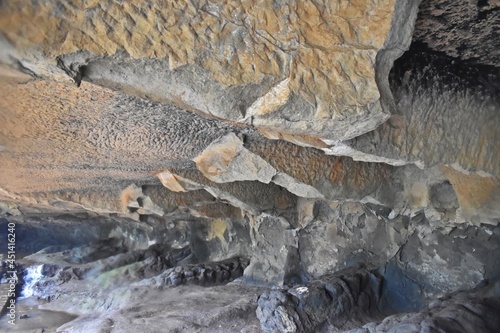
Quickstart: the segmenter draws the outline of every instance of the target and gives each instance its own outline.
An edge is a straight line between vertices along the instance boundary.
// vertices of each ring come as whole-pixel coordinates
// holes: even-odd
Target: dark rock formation
[[[187,284],[195,284],[205,286],[223,285],[236,279],[242,276],[244,269],[249,265],[249,260],[244,258],[231,258],[223,261],[185,266],[179,266],[165,270],[159,275],[153,278],[149,281],[144,281],[138,284],[141,285],[146,285],[177,286]]]
[[[272,332],[338,332],[352,328],[365,332],[496,331],[497,294],[482,294],[473,288],[500,280],[500,22],[499,0],[456,1],[446,0],[340,0],[152,1],[143,2],[104,0],[30,1],[2,0],[0,8],[0,258],[9,252],[4,246],[15,228],[16,259],[26,266],[18,274],[30,276],[24,287],[40,299],[40,308],[65,312],[57,323],[77,318],[57,331],[86,332],[188,331],[193,332],[260,332],[256,309],[263,329]],[[36,323],[37,313],[28,315],[21,323]],[[21,309],[28,309],[33,298],[19,300]]]
[[[261,327],[267,332],[317,332],[326,322],[338,329],[365,322],[379,317],[378,303],[381,286],[381,279],[371,272],[365,269],[349,269],[349,270],[323,276],[319,279],[312,281],[306,285],[294,287],[287,290],[274,290],[263,292],[258,301],[257,316],[261,323]]]
[[[499,67],[500,63],[499,57],[500,53],[499,47],[500,9],[498,1],[492,0],[483,0],[457,3],[447,0],[423,0],[421,4],[414,34],[414,40],[427,44],[431,49],[443,52],[449,56],[475,63]]]
[[[416,333],[431,332],[456,333],[492,333],[500,331],[500,319],[498,315],[500,312],[500,296],[497,285],[490,286],[489,292],[465,294],[454,295],[434,302],[430,308],[418,313],[414,313],[400,314],[387,317],[380,323],[369,323],[360,328],[347,331],[347,333],[375,333],[398,332]]]

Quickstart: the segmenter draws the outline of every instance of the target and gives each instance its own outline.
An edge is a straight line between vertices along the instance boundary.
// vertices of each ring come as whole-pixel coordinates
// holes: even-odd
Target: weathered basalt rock
[[[378,86],[385,85],[385,76],[393,62],[409,44],[418,4],[414,1],[345,2],[334,0],[319,2],[274,3],[268,2],[239,4],[203,2],[197,4],[181,1],[170,3],[154,2],[147,5],[120,4],[110,1],[95,3],[75,1],[60,5],[55,2],[36,4],[25,9],[14,2],[3,2],[0,29],[16,48],[7,55],[39,75],[61,76],[63,70],[79,84],[82,79],[158,100],[176,102],[184,107],[219,118],[249,123],[259,127],[299,134],[311,134],[331,140],[351,138],[375,128],[388,118],[388,114],[380,105],[393,100],[389,90],[380,92]],[[56,59],[61,70],[43,59]],[[142,36],[148,36],[146,44]],[[33,52],[41,56],[33,58]]]
[[[499,255],[500,234],[499,73],[498,1],[400,0],[211,1],[155,0],[146,2],[77,0],[22,3],[8,0],[0,2],[0,218],[0,236],[7,240],[8,222],[16,224],[16,253],[28,263],[44,264],[28,271],[43,274],[33,293],[48,302],[42,308],[70,313],[64,320],[79,316],[56,331],[87,332],[187,331],[192,332],[335,332],[357,328],[356,332],[431,331],[498,332],[498,287],[486,293],[470,291],[479,284],[500,279]],[[442,296],[462,289],[463,295]],[[38,317],[29,313],[22,324]]]
[[[258,155],[253,154],[243,146],[244,142],[233,133],[231,133],[213,142],[198,156],[194,160],[198,169],[202,172],[205,177],[216,183],[225,183],[239,181],[259,181],[263,183],[269,183],[276,174],[276,170]]]
[[[320,279],[312,281],[304,286],[298,286],[285,290],[278,290],[266,291],[260,296],[258,301],[257,316],[261,323],[261,327],[267,332],[316,332],[327,323],[337,328],[345,328],[346,324],[351,325],[357,321],[361,322],[380,316],[377,306],[381,279],[366,269],[351,270],[322,276]]]
[[[273,209],[282,210],[292,206],[292,204],[296,199],[292,194],[276,185],[272,184],[264,184],[257,181],[243,181],[231,183],[212,183],[197,170],[187,170],[180,169],[176,170],[166,170],[157,174],[161,182],[170,190],[176,192],[186,192],[194,190],[205,190],[211,194],[216,198],[222,200],[251,213],[257,215],[264,211]]]
[[[452,57],[486,65],[500,66],[500,55],[498,35],[500,12],[500,3],[495,0],[456,3],[448,0],[423,0],[419,8],[419,13],[414,34],[414,40],[427,44],[431,49],[441,51]]]
[[[187,284],[194,284],[208,286],[222,285],[232,281],[242,276],[245,269],[249,265],[249,260],[245,258],[232,258],[222,261],[186,266],[180,266],[166,270],[159,275],[149,280],[144,280],[137,283],[137,285],[149,285],[172,286],[177,286]]]
[[[393,115],[390,120],[375,130],[355,139],[341,143],[325,149],[328,153],[351,156],[358,160],[386,162],[395,165],[414,163],[422,168],[442,164],[450,165],[466,172],[483,172],[496,177],[500,174],[497,161],[499,152],[493,142],[497,142],[499,135],[497,129],[500,123],[500,98],[496,83],[500,78],[499,68],[484,66],[472,65],[427,49],[415,43],[406,54],[396,61],[391,77],[391,84],[399,111]]]
[[[330,272],[339,270],[357,264],[381,265],[394,256],[406,241],[410,231],[410,218],[406,216],[400,216],[393,219],[389,219],[390,210],[383,207],[368,204],[350,203],[329,203],[322,201],[312,203],[311,221],[298,232],[300,255],[301,261],[305,270],[314,277],[319,277]]]
[[[281,217],[275,217],[264,214],[258,217],[249,219],[249,223],[251,227],[250,234],[252,244],[254,248],[252,261],[245,272],[245,280],[252,282],[263,283],[275,285],[283,285],[286,281],[287,276],[294,267],[293,256],[298,245],[298,240],[296,236],[297,230],[293,228],[287,220]]]
[[[490,333],[497,332],[500,328],[500,321],[498,314],[500,311],[500,300],[498,290],[498,286],[493,285],[488,288],[483,288],[478,292],[474,292],[469,295],[465,293],[445,297],[434,302],[432,306],[422,312],[393,315],[386,318],[380,323],[370,323],[360,328],[347,331],[346,333],[375,333],[398,332],[419,333],[437,331],[447,333]],[[486,291],[490,288],[490,292]]]

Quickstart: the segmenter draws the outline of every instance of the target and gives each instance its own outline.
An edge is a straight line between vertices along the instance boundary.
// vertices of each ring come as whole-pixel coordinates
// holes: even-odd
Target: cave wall
[[[108,229],[122,222],[147,229],[148,242],[168,243],[177,248],[189,246],[199,262],[219,261],[236,256],[251,258],[242,279],[245,283],[272,286],[303,284],[339,270],[363,264],[383,279],[380,308],[385,313],[420,310],[437,297],[459,290],[470,290],[483,281],[500,279],[498,260],[500,209],[500,36],[499,1],[474,1],[422,0],[242,2],[184,1],[133,3],[128,1],[36,1],[27,6],[18,1],[0,1],[0,213],[5,217],[33,224],[41,216],[72,216],[85,226],[87,213],[104,223],[103,229],[91,234],[95,239],[109,236]],[[132,231],[117,233],[137,243]]]

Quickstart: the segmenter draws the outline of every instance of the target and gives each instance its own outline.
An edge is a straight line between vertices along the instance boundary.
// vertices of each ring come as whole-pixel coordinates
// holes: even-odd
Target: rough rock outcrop
[[[15,224],[17,254],[29,263],[44,264],[36,293],[49,302],[41,308],[66,312],[55,323],[78,318],[56,330],[82,332],[121,331],[260,332],[256,311],[266,331],[328,332],[357,328],[364,332],[449,330],[496,331],[497,294],[477,294],[473,287],[499,280],[500,208],[500,122],[499,1],[402,0],[174,1],[54,0],[24,2],[0,0],[0,237],[7,239],[9,222]],[[10,250],[0,241],[0,257]],[[463,297],[443,297],[462,289]],[[383,322],[379,315],[393,315]]]
[[[400,314],[387,317],[380,323],[370,323],[365,325],[361,328],[346,331],[346,333],[375,333],[398,332],[419,333],[436,331],[446,333],[490,333],[497,332],[500,328],[500,321],[498,314],[500,311],[500,295],[498,292],[498,285],[493,285],[488,288],[484,288],[482,293],[472,293],[472,295],[462,294],[447,297],[434,302],[432,306],[428,309],[418,313],[414,313]],[[490,292],[483,293],[489,288]]]
[[[263,288],[239,285],[227,286],[223,289],[215,289],[207,286],[215,284],[225,284],[243,273],[244,267],[248,264],[248,260],[231,259],[211,264],[188,265],[193,262],[192,254],[188,249],[172,249],[166,244],[157,243],[146,249],[140,249],[115,255],[117,239],[115,238],[96,242],[61,252],[54,252],[49,248],[24,259],[31,263],[52,262],[36,266],[42,277],[29,276],[40,280],[30,281],[29,291],[39,299],[45,300],[38,305],[50,312],[39,312],[49,318],[58,312],[74,313],[63,328],[73,332],[93,332],[114,327],[122,331],[126,331],[133,327],[137,328],[147,322],[147,330],[155,326],[159,330],[170,329],[174,330],[185,329],[194,332],[229,332],[237,325],[245,328],[242,332],[259,332],[257,320],[255,316],[256,298]],[[150,285],[151,277],[159,281],[166,275],[173,272],[172,267],[180,268],[183,276],[190,280],[189,272],[203,272],[195,278],[203,277],[204,288],[192,285],[185,289],[181,286],[166,288]],[[22,300],[18,299],[18,308],[28,313],[28,324],[40,314],[32,306],[26,309],[22,307]],[[163,319],[150,322],[151,318],[163,315]],[[211,308],[211,314],[203,310],[208,303]],[[92,249],[101,250],[90,255]],[[183,320],[179,314],[188,315]],[[121,234],[126,238],[135,236]],[[141,323],[135,322],[140,318]],[[35,298],[30,302],[37,302]]]
[[[231,258],[223,261],[210,263],[186,266],[180,266],[168,269],[164,271],[159,275],[149,280],[141,281],[136,285],[149,285],[172,286],[177,286],[187,284],[194,284],[206,286],[222,285],[232,281],[242,276],[244,269],[249,265],[249,260],[245,258]]]
[[[292,227],[287,220],[281,217],[275,217],[267,215],[262,215],[258,217],[250,219],[249,223],[251,227],[250,232],[250,236],[253,247],[254,245],[253,258],[254,258],[245,272],[245,279],[254,282],[262,282],[275,285],[281,285],[286,282],[287,275],[293,270],[294,266],[293,257],[298,246],[298,240],[296,236],[297,230]]]
[[[465,290],[473,288],[484,280],[495,280],[500,272],[495,260],[499,242],[499,227],[481,226],[453,225],[445,228],[438,227],[428,220],[422,212],[413,217],[401,216],[390,218],[391,211],[380,206],[353,203],[333,204],[318,201],[312,203],[310,222],[298,232],[298,240],[300,259],[303,269],[307,274],[316,278],[328,273],[337,271],[356,264],[380,266],[379,274],[384,277],[380,307],[386,312],[403,311],[415,311],[436,297],[458,290]]]
[[[432,186],[454,176],[447,168],[436,171],[413,171],[412,167],[397,168],[381,163],[355,162],[351,158],[328,156],[319,151],[285,142],[266,140],[253,129],[207,120],[191,113],[110,92],[97,87],[84,84],[78,89],[59,84],[33,81],[21,86],[11,83],[2,83],[4,98],[2,117],[7,125],[0,129],[3,144],[6,148],[1,153],[5,159],[0,180],[11,200],[24,200],[37,205],[44,204],[66,210],[88,210],[103,214],[124,214],[136,220],[175,211],[173,202],[162,208],[159,202],[184,197],[182,205],[197,214],[196,205],[206,212],[210,200],[202,198],[199,191],[210,189],[214,201],[224,202],[257,215],[264,210],[275,209],[280,215],[297,201],[295,196],[378,203],[393,208],[396,213],[408,214],[432,207],[433,203],[428,200]],[[482,199],[471,199],[462,191],[457,191],[460,214],[455,214],[459,222],[496,224],[496,180],[487,181],[488,189],[482,185],[481,178],[471,175],[467,182],[490,194]],[[129,187],[132,183],[141,188],[159,183],[153,174],[168,168],[173,173],[197,184],[190,188],[198,191],[184,195],[165,192],[150,201],[147,194],[136,193]],[[202,165],[203,156],[208,156],[209,152],[227,160],[228,166],[223,173],[244,169],[246,176],[241,175],[232,182],[218,183],[204,177],[208,169]],[[235,161],[219,152],[229,148],[220,142],[229,138],[247,158],[255,159],[266,171],[266,177],[252,174],[243,160]],[[53,165],[55,160],[59,166],[41,172],[36,168],[41,164]],[[222,205],[218,205],[219,214],[239,214]],[[46,108],[36,107],[36,100],[44,98],[48,103]],[[23,112],[25,107],[40,110],[35,114]],[[192,140],[183,139],[187,133],[197,133]],[[193,160],[198,161],[202,172],[196,172]],[[157,157],[156,151],[166,152],[161,161]],[[25,174],[33,174],[33,178],[25,182]],[[32,165],[32,156],[37,156],[37,165]],[[38,140],[35,150],[31,140]],[[92,114],[84,113],[87,108],[93,110]],[[181,189],[170,187],[175,193]],[[456,218],[448,214],[449,221]],[[52,124],[50,131],[45,127]]]
[[[379,315],[377,306],[380,288],[380,278],[365,269],[351,270],[323,276],[319,280],[314,280],[304,286],[299,286],[286,290],[278,290],[266,291],[260,296],[258,301],[257,316],[261,323],[261,327],[267,332],[317,332],[326,322],[337,328],[345,328],[346,324],[351,325],[357,322],[364,322]]]
[[[426,44],[432,49],[441,51],[450,56],[480,64],[498,66],[500,65],[498,43],[498,33],[500,13],[500,3],[496,0],[457,3],[446,0],[423,0],[419,8],[419,13],[413,39]]]
[[[340,143],[324,150],[328,153],[351,156],[357,160],[385,162],[396,165],[414,163],[422,168],[442,164],[450,165],[461,171],[484,173],[498,177],[500,173],[498,165],[499,151],[493,144],[499,137],[497,129],[500,123],[498,111],[500,104],[499,92],[495,84],[500,78],[500,73],[493,67],[471,65],[415,45],[402,57],[396,61],[391,76],[391,83],[398,109],[390,120],[375,130],[352,140]]]
[[[2,2],[0,30],[15,46],[15,50],[4,52],[22,66],[39,75],[60,76],[65,71],[79,84],[82,79],[131,92],[158,100],[176,102],[184,107],[219,118],[250,123],[255,126],[299,134],[312,134],[331,140],[351,138],[373,129],[387,119],[388,113],[381,108],[381,100],[392,101],[391,91],[379,91],[378,86],[385,86],[386,76],[393,62],[409,45],[419,1],[360,1],[347,3],[342,1],[263,3],[213,3],[208,1],[193,3],[180,0],[167,4],[159,1],[137,5],[126,3],[73,1],[63,4],[49,2],[25,8],[15,2]],[[49,62],[56,58],[61,70]]]
[[[160,180],[169,190],[176,192],[183,192],[195,190],[205,190],[211,194],[216,198],[222,200],[251,213],[257,215],[264,211],[273,209],[284,210],[292,205],[295,199],[293,195],[287,191],[273,184],[268,185],[255,181],[244,181],[224,184],[210,183],[198,170],[184,170],[180,169],[173,172],[169,170],[163,171],[157,174]]]

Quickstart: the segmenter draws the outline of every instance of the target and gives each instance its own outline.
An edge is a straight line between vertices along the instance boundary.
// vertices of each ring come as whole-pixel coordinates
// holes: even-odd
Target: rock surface
[[[409,313],[390,316],[386,318],[380,323],[369,323],[360,328],[347,331],[346,333],[370,333],[401,332],[416,333],[434,331],[449,333],[454,332],[467,333],[465,332],[492,333],[500,330],[500,322],[498,315],[500,308],[500,301],[497,294],[495,298],[492,294],[484,291],[491,288],[489,288],[483,288],[483,292],[478,293],[471,296],[460,294],[437,301],[427,310],[417,313]]]
[[[414,34],[415,39],[425,43],[434,50],[444,51],[447,55],[457,58],[469,60],[473,62],[487,65],[500,66],[500,50],[494,45],[498,45],[498,39],[489,41],[489,37],[498,38],[498,33],[500,13],[500,4],[497,0],[470,2],[465,2],[458,4],[445,0],[432,1],[423,0],[419,10],[419,17],[416,24],[417,28]]]
[[[341,144],[325,149],[328,153],[351,156],[356,159],[368,161],[377,160],[396,165],[414,163],[420,167],[430,167],[441,164],[447,164],[461,171],[484,173],[498,177],[499,173],[497,160],[499,153],[490,138],[498,138],[499,114],[500,103],[498,85],[494,83],[500,79],[500,73],[497,68],[467,64],[458,61],[454,58],[430,51],[424,47],[413,46],[413,52],[409,52],[396,61],[391,76],[393,89],[399,113],[392,116],[390,120],[372,132]]]
[[[248,261],[231,259],[219,263],[177,266],[187,262],[190,256],[189,252],[172,250],[156,244],[144,250],[138,250],[128,253],[114,254],[116,239],[102,240],[101,241],[58,253],[47,253],[39,252],[24,259],[33,262],[53,262],[57,264],[42,264],[42,278],[34,285],[34,294],[47,302],[39,305],[40,309],[74,314],[68,323],[61,325],[58,330],[77,332],[98,332],[104,330],[117,330],[123,332],[138,330],[149,332],[168,330],[172,331],[207,332],[233,332],[237,328],[242,332],[261,332],[255,315],[256,299],[262,288],[242,285],[227,285],[223,288],[207,286],[215,284],[223,284],[241,275]],[[189,272],[204,272],[203,287],[192,285],[187,288],[182,286],[166,288],[164,283],[154,286],[150,282],[163,280],[175,265],[175,272],[181,272],[185,278]],[[82,248],[95,250],[91,259]],[[210,313],[206,311],[208,305],[211,309]],[[28,311],[28,322],[32,312]],[[228,279],[224,273],[228,273]]]
[[[296,287],[286,290],[276,290],[264,292],[258,299],[257,316],[261,323],[261,327],[267,332],[313,332],[317,331],[328,322],[331,325],[338,329],[361,322],[361,323],[378,316],[378,310],[377,306],[381,280],[367,269],[358,269],[323,276],[317,280],[313,280],[305,286]]]
[[[498,303],[500,215],[500,70],[499,1],[402,0],[206,1],[152,1],[144,2],[77,0],[21,3],[0,0],[0,237],[6,240],[15,224],[17,258],[32,267],[19,274],[42,276],[38,283],[26,282],[27,293],[41,297],[18,298],[23,319],[18,330],[35,326],[45,309],[57,311],[49,329],[74,332],[261,332],[339,332],[354,328],[358,332],[431,331],[497,332]],[[0,256],[6,257],[10,248],[0,240]],[[488,284],[489,292],[474,288]]]
[[[57,58],[59,67],[72,77],[78,84],[84,79],[108,86],[115,86],[160,100],[167,100],[218,118],[248,122],[260,127],[300,134],[312,134],[332,140],[351,138],[373,129],[387,119],[388,115],[381,107],[376,71],[387,72],[394,60],[408,47],[416,14],[418,2],[370,1],[345,2],[336,0],[318,2],[246,3],[237,4],[205,2],[193,3],[180,0],[167,4],[157,1],[147,4],[134,5],[129,3],[72,1],[64,4],[49,2],[24,8],[15,2],[2,2],[0,29],[15,46],[12,57],[38,75],[60,76],[63,72],[45,60]],[[133,72],[136,79],[128,79]],[[392,99],[389,92],[385,99]]]

